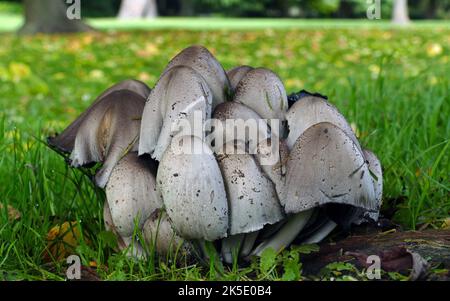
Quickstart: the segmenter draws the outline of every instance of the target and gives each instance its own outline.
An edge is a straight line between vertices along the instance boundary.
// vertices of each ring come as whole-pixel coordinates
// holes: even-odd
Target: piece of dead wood
[[[380,258],[382,270],[398,272],[403,274],[410,275],[410,279],[414,280],[419,279],[428,279],[428,275],[427,271],[429,267],[437,267],[450,270],[450,230],[399,231],[395,230],[392,231],[358,235],[354,235],[332,243],[321,243],[319,252],[305,256],[303,261],[304,273],[309,274],[315,274],[328,264],[334,262],[349,262],[360,268],[366,268],[371,264],[367,264],[367,257],[371,255],[378,255]],[[443,278],[450,279],[448,274]]]

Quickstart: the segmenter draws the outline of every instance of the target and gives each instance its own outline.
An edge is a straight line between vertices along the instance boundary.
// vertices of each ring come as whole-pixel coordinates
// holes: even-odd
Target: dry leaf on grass
[[[17,209],[10,205],[7,205],[8,219],[10,221],[12,221],[17,220],[21,218],[21,214]],[[4,206],[1,202],[0,204],[0,210],[3,210],[4,208]]]
[[[63,260],[68,256],[74,253],[75,249],[79,244],[78,242],[81,237],[79,229],[76,220],[71,222],[65,222],[61,225],[57,225],[50,229],[47,235],[47,248],[44,254],[44,260],[48,262],[48,261],[57,260]]]

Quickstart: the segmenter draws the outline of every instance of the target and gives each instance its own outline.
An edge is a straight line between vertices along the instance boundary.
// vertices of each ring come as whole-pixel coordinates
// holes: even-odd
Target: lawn
[[[214,21],[207,26],[207,31],[200,30],[206,22],[196,21],[197,27],[184,26],[189,22],[161,20],[169,25],[146,31],[132,29],[149,29],[145,26],[120,26],[110,20],[99,20],[92,23],[108,31],[87,34],[23,37],[8,32],[0,35],[0,190],[0,274],[6,279],[64,279],[63,264],[48,262],[44,255],[47,244],[47,234],[52,227],[67,221],[74,221],[82,234],[77,251],[85,265],[97,266],[101,279],[279,279],[283,277],[283,261],[266,259],[247,268],[227,267],[220,274],[199,265],[177,265],[173,262],[154,260],[136,262],[114,252],[110,233],[104,231],[102,214],[103,194],[93,188],[89,180],[82,172],[68,168],[63,159],[42,144],[45,137],[63,129],[105,89],[114,83],[127,78],[137,78],[153,86],[168,60],[188,45],[201,44],[209,48],[226,69],[243,64],[269,67],[279,74],[289,93],[304,89],[326,94],[355,128],[363,146],[374,151],[381,160],[384,171],[384,215],[407,229],[440,228],[450,214],[450,28],[442,23],[422,24],[408,29],[392,28],[386,23],[376,26],[369,22],[299,22],[305,26],[250,26]],[[280,269],[273,269],[271,265],[280,265]],[[183,26],[194,30],[179,29]]]

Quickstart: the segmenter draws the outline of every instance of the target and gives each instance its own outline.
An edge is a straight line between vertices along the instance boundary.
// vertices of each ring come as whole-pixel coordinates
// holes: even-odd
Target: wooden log
[[[413,266],[413,258],[412,253],[417,255],[428,262],[428,273],[423,274],[421,279],[435,279],[436,275],[429,273],[431,269],[436,268],[450,270],[450,230],[401,231],[394,229],[390,231],[358,235],[353,235],[336,242],[326,242],[321,244],[319,252],[304,256],[302,261],[304,273],[313,275],[317,273],[328,264],[334,262],[349,262],[360,268],[366,268],[369,264],[366,263],[367,256],[374,255],[378,255],[381,260],[381,269],[385,271],[394,271],[402,273],[408,273]],[[440,280],[450,280],[450,276],[448,272],[438,279]]]

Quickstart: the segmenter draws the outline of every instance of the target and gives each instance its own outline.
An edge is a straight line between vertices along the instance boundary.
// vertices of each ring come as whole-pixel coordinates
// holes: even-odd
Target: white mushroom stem
[[[126,246],[126,256],[138,259],[142,259],[146,258],[146,254],[140,243],[135,239],[137,238],[132,236],[130,237],[122,237],[122,239]]]
[[[201,259],[208,263],[211,261],[211,257],[218,258],[220,257],[212,242],[201,239],[197,239],[192,241],[192,242],[197,248],[200,251]]]
[[[233,258],[237,257],[244,240],[245,234],[235,234],[237,235],[232,235],[226,238],[222,239],[222,243],[221,254],[223,258],[224,261],[229,264],[233,263]]]
[[[250,255],[255,255],[260,256],[266,249],[271,248],[278,252],[285,248],[287,246],[296,238],[299,233],[304,227],[308,221],[312,214],[313,210],[311,209],[296,214],[290,217],[285,225],[272,237],[261,243]]]
[[[267,225],[261,230],[260,231],[260,237],[262,240],[266,240],[266,239],[271,237],[283,227],[287,221],[288,220],[284,219],[274,224]]]
[[[330,220],[319,228],[316,232],[309,237],[302,241],[303,244],[313,244],[321,242],[324,238],[328,236],[337,226],[338,225],[334,222]]]
[[[259,231],[254,231],[256,232],[246,233],[241,247],[241,249],[239,255],[241,257],[245,257],[249,255],[254,246],[254,245],[259,233]]]

